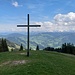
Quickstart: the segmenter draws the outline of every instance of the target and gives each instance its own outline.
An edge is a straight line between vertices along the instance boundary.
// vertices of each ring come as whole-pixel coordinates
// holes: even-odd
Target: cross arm
[[[41,25],[29,25],[29,27],[41,27]],[[17,27],[28,27],[28,25],[17,25]]]

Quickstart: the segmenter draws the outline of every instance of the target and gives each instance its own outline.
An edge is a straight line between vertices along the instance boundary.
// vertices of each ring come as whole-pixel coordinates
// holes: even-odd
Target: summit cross
[[[41,25],[30,25],[29,22],[29,14],[27,15],[28,19],[27,25],[17,25],[17,27],[27,27],[28,32],[27,35],[27,55],[29,58],[29,44],[30,46],[29,42],[30,38],[29,40],[30,37],[29,32],[29,28],[32,27],[41,27]]]

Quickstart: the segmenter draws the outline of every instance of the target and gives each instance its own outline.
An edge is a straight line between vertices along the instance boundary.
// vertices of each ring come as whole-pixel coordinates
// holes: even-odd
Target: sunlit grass
[[[0,65],[3,65],[1,66],[0,67],[0,75],[75,75],[75,56],[72,57],[72,56],[62,54],[55,52],[40,51],[30,51],[30,57],[28,57],[26,56],[26,52],[24,51],[18,52],[19,51],[15,52],[10,52],[0,53]],[[26,63],[14,65],[14,63],[12,66],[12,62],[15,61],[22,61],[20,60],[25,60],[26,62]],[[11,62],[7,64],[2,64],[9,61],[11,61]]]

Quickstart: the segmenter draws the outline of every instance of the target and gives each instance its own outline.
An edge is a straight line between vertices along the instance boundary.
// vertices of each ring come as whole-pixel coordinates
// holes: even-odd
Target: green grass
[[[67,54],[66,55],[64,54],[59,53],[55,52],[38,51],[30,51],[30,57],[26,57],[26,55],[22,55],[19,53],[26,53],[23,51],[24,52],[20,51],[22,52],[10,52],[0,53],[0,65],[1,65],[3,66],[1,66],[0,67],[0,75],[75,75],[75,56]],[[15,65],[11,65],[11,63],[4,65],[3,65],[2,64],[6,62],[10,61],[14,62],[12,61],[17,61],[20,60],[24,60],[28,61],[24,64]]]

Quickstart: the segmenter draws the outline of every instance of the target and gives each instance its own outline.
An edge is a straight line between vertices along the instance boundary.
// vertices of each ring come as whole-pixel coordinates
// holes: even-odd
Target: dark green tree
[[[42,50],[50,51],[54,51],[54,48],[52,47],[47,47]]]
[[[36,50],[39,50],[39,45],[37,45]]]
[[[0,52],[4,52],[9,51],[8,46],[6,41],[7,40],[2,38],[0,46]]]
[[[1,52],[4,52],[4,41],[2,37],[1,44]]]
[[[19,51],[23,50],[23,48],[22,43],[19,50]]]
[[[67,53],[67,47],[65,42],[63,45],[62,43],[62,51],[63,53]]]
[[[31,50],[32,50],[31,46],[30,49]]]
[[[2,47],[0,43],[0,52],[2,52]]]
[[[13,51],[13,48],[10,50]]]
[[[6,40],[5,38],[3,42],[4,42],[4,52],[9,51],[8,46]]]
[[[66,44],[65,42],[63,45],[62,43],[62,52],[64,53],[75,54],[75,46],[73,44],[69,43]]]

